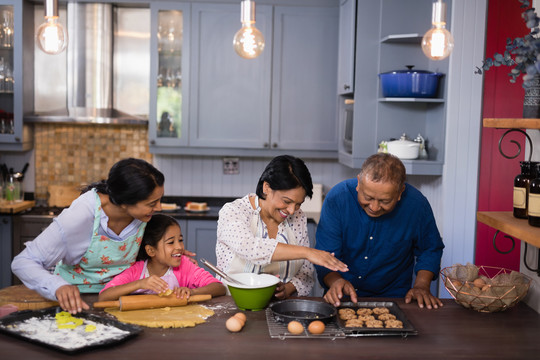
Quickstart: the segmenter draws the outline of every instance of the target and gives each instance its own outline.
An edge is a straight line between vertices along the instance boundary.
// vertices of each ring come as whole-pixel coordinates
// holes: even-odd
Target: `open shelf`
[[[479,211],[477,214],[477,220],[482,223],[516,238],[526,242],[536,247],[540,247],[540,227],[534,227],[529,225],[527,219],[519,219],[514,217],[512,212],[503,212]]]
[[[421,102],[428,103],[444,103],[446,99],[434,98],[423,98],[401,97],[385,97],[383,98],[379,98],[378,101],[383,102],[414,102],[423,103]]]
[[[421,43],[421,41],[423,37],[423,35],[416,33],[413,33],[409,34],[392,34],[385,37],[381,39],[381,43]]]
[[[483,126],[491,128],[507,128],[530,129],[540,129],[540,119],[526,118],[483,118]]]

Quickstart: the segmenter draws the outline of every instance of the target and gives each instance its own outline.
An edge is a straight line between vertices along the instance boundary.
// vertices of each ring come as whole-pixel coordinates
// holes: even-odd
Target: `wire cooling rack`
[[[266,308],[266,316],[269,332],[271,338],[277,338],[283,340],[287,338],[325,338],[333,340],[340,338],[345,338],[345,334],[338,326],[334,320],[330,321],[326,324],[324,332],[321,334],[315,335],[308,332],[306,327],[303,333],[299,334],[291,334],[287,329],[287,325],[283,323],[276,321],[270,308]]]

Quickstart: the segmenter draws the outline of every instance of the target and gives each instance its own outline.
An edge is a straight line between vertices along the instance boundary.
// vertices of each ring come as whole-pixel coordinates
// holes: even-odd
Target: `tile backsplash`
[[[146,126],[136,125],[70,124],[61,123],[35,123],[35,130],[35,196],[36,200],[48,198],[47,190],[49,185],[57,185],[78,186],[105,179],[111,166],[120,159],[130,157],[140,158],[152,162],[152,156],[149,151],[148,142],[148,131]]]

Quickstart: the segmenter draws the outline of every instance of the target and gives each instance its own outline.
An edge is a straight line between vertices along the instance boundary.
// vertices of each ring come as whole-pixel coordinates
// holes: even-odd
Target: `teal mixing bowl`
[[[275,291],[276,287],[279,282],[279,278],[273,275],[267,274],[241,273],[229,274],[230,277],[241,282],[246,285],[233,284],[223,279],[223,283],[227,285],[229,291],[235,302],[235,303],[240,310],[248,310],[257,311],[262,310],[267,306]]]

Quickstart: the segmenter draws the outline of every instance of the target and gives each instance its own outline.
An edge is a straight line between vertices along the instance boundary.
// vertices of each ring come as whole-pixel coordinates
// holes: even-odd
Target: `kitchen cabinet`
[[[217,221],[213,220],[187,220],[187,232],[183,231],[185,246],[188,250],[196,253],[196,258],[200,264],[200,259],[203,258],[213,264],[217,264],[216,252],[215,251],[217,235]],[[210,270],[206,268],[204,269],[210,271]]]
[[[52,223],[54,216],[50,215],[15,215],[12,218],[13,239],[12,237],[12,250],[10,254],[12,258],[19,254],[25,247],[25,243],[33,240]],[[18,285],[22,283],[14,274],[13,277],[13,285]]]
[[[190,3],[170,3],[152,2],[150,6],[151,10],[151,53],[150,64],[151,68],[150,97],[149,136],[150,146],[180,146],[188,144],[188,108],[187,104],[189,84],[189,60],[190,28]]]
[[[377,152],[379,142],[398,138],[404,133],[413,140],[420,133],[426,140],[428,160],[403,160],[407,174],[422,175],[442,175],[444,160],[445,128],[446,124],[446,87],[445,76],[440,82],[437,98],[383,98],[378,73],[406,69],[406,65],[414,65],[415,69],[431,71],[448,74],[448,59],[441,61],[431,61],[423,53],[420,46],[422,35],[431,27],[431,1],[421,0],[413,0],[405,2],[398,0],[384,0],[377,2],[366,0],[357,0],[355,79],[352,133],[352,148],[340,141],[339,148],[339,162],[353,168],[359,168],[367,157]],[[340,117],[340,135],[345,133],[345,116]],[[340,113],[344,114],[343,109],[346,97],[339,96]],[[447,17],[451,14],[451,1],[446,1],[448,8]]]
[[[337,73],[338,8],[335,3],[329,1],[314,6],[278,6],[263,4],[256,6],[256,25],[265,37],[265,50],[258,58],[249,60],[238,57],[232,46],[232,37],[241,26],[239,4],[191,3],[191,43],[188,50],[185,40],[188,29],[184,21],[184,58],[189,55],[189,68],[182,68],[182,77],[189,75],[189,88],[183,83],[182,113],[185,124],[181,137],[170,139],[156,138],[155,129],[151,129],[151,151],[160,154],[226,155],[251,156],[272,156],[295,149],[297,156],[337,157],[337,133],[335,93]]]
[[[339,20],[338,65],[338,95],[349,94],[354,92],[354,71],[355,47],[356,9],[356,0],[340,0]]]
[[[33,109],[33,59],[34,37],[33,9],[29,1],[0,0],[0,140],[0,151],[25,151],[31,149],[33,144],[32,127],[23,124],[23,115]]]
[[[0,216],[0,288],[11,286],[12,282],[11,273],[12,247],[12,225],[11,216]]]

